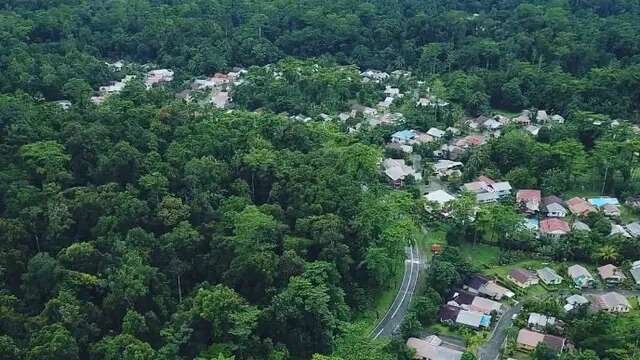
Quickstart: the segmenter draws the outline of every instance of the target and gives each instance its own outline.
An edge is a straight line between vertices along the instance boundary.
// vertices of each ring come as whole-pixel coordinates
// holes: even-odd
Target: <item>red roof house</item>
[[[567,222],[558,218],[548,218],[541,221],[539,225],[540,233],[544,235],[556,237],[568,234],[570,231],[570,227]]]

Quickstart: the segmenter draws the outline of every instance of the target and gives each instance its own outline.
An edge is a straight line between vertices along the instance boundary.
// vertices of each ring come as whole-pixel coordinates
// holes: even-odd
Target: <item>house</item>
[[[634,231],[633,226],[629,229],[628,230],[628,225],[632,225],[630,223],[626,226],[623,226],[618,224],[612,223],[611,226],[611,231],[609,235],[610,236],[614,236],[619,235],[628,238],[634,237],[630,234],[630,231]],[[640,227],[637,229],[640,230]]]
[[[543,212],[545,212],[548,217],[566,217],[568,212],[568,210],[563,206],[559,203],[554,202],[544,206],[543,208]]]
[[[66,110],[70,109],[72,105],[71,101],[67,100],[61,100],[54,102],[64,110]]]
[[[433,168],[438,176],[448,176],[460,172],[460,169],[463,165],[463,163],[455,161],[447,160],[439,160],[437,163],[433,164]]]
[[[575,285],[581,288],[586,288],[595,287],[595,280],[588,270],[582,266],[577,264],[570,266],[567,271],[570,278],[571,277]]]
[[[564,349],[566,343],[566,339],[564,338],[552,335],[544,334],[526,329],[521,329],[518,334],[517,339],[517,348],[528,351],[534,350],[538,345],[539,343],[543,343],[552,350],[556,352],[562,352]]]
[[[453,292],[451,296],[451,300],[447,302],[448,305],[452,305],[469,311],[471,305],[473,301],[476,296],[477,295],[471,292],[457,289]]]
[[[480,312],[484,314],[490,314],[495,311],[497,313],[501,313],[502,304],[498,302],[482,297],[476,296],[470,305],[470,310]]]
[[[518,124],[523,126],[527,126],[531,124],[531,122],[528,111],[523,111],[523,113],[517,117],[512,119],[512,121]]]
[[[565,119],[560,115],[556,114],[551,116],[551,121],[559,124],[563,124],[565,121]]]
[[[482,124],[485,129],[492,131],[494,131],[502,127],[504,125],[503,124],[491,118],[487,120]]]
[[[407,144],[417,136],[417,133],[413,130],[403,130],[393,133],[391,136],[391,141],[394,143],[403,144]]]
[[[445,346],[442,341],[437,335],[431,335],[424,339],[420,339],[412,337],[407,340],[407,346],[415,351],[414,359],[421,360],[460,360],[464,352]]]
[[[501,198],[508,196],[510,193],[512,188],[509,182],[496,182],[485,176],[481,176],[475,182],[465,183],[462,187],[462,189],[476,194],[476,199],[478,203],[494,202]]]
[[[584,231],[589,232],[591,231],[589,226],[583,222],[577,220],[573,222],[572,229],[572,230],[577,231]]]
[[[383,166],[385,170],[385,174],[389,179],[392,184],[397,187],[403,186],[405,178],[410,175],[414,177],[417,181],[422,179],[422,175],[418,172],[411,166],[406,165],[404,159],[385,159],[383,162]]]
[[[602,207],[602,210],[605,216],[614,217],[619,217],[621,214],[621,210],[619,205],[617,205],[607,204]]]
[[[438,203],[441,208],[447,203],[455,199],[456,198],[443,190],[438,190],[426,194],[425,196],[424,194],[425,199],[428,203],[433,202]]]
[[[445,324],[451,325],[455,324],[459,313],[462,309],[458,306],[446,304],[446,305],[441,306],[438,313],[438,317],[439,321]]]
[[[525,127],[526,131],[533,135],[533,136],[537,136],[541,128],[541,127],[533,125],[529,125]]]
[[[507,196],[511,193],[512,188],[509,182],[508,181],[505,181],[501,182],[496,182],[492,184],[491,185],[491,186],[496,194],[497,194],[499,198],[503,198]]]
[[[589,213],[595,211],[595,208],[589,203],[585,200],[579,197],[575,197],[565,201],[565,204],[568,208],[571,213],[578,216],[585,216]]]
[[[492,298],[498,301],[505,297],[512,298],[516,295],[512,291],[504,287],[499,285],[493,280],[488,282],[481,286],[478,290],[479,293]]]
[[[550,118],[546,111],[544,110],[538,110],[536,114],[536,121],[539,123],[546,123]]]
[[[155,69],[157,70],[152,70],[147,73],[146,78],[144,82],[148,90],[154,85],[160,83],[173,81],[174,76],[174,72],[169,69]]]
[[[460,130],[460,129],[453,127],[448,127],[446,130],[446,132],[449,132],[453,135],[459,135],[461,131]]]
[[[482,204],[497,202],[499,199],[499,195],[494,192],[484,192],[486,193],[482,193],[476,194],[476,199],[477,203]]]
[[[478,290],[484,285],[489,282],[489,279],[484,276],[480,274],[473,274],[469,276],[469,277],[466,281],[466,287],[472,291],[473,292],[478,293]]]
[[[622,270],[612,264],[608,264],[597,268],[599,274],[602,279],[607,285],[612,286],[617,285],[623,282],[626,278]]]
[[[487,328],[491,325],[491,315],[486,315],[480,312],[474,311],[465,310],[461,310],[458,314],[456,320],[456,324],[463,325],[470,327],[474,329]]]
[[[372,81],[379,82],[388,78],[389,78],[389,74],[385,72],[377,70],[371,69],[369,69],[359,74],[366,79],[364,82],[368,81]]]
[[[625,203],[629,206],[636,209],[640,209],[640,195],[635,195],[637,196],[631,196],[626,199]]]
[[[545,207],[551,204],[557,204],[561,205],[565,202],[562,199],[554,195],[549,195],[551,196],[546,196],[541,199],[541,203],[543,207]]]
[[[631,267],[630,272],[636,284],[636,285],[640,285],[640,260],[638,260],[633,263]]]
[[[544,283],[548,285],[556,285],[561,284],[562,280],[563,280],[561,276],[557,274],[554,270],[548,267],[544,267],[544,268],[537,270],[537,274],[540,279]]]
[[[525,211],[529,213],[533,213],[538,212],[541,200],[541,191],[539,190],[527,189],[523,189],[518,191],[516,195],[516,202],[522,206],[523,206]]]
[[[549,326],[554,326],[556,322],[556,318],[551,316],[547,316],[542,314],[536,313],[530,313],[528,318],[527,325],[530,329],[542,331]]]
[[[640,222],[634,222],[628,224],[624,226],[624,228],[629,235],[629,236],[637,238],[640,237]]]
[[[547,218],[540,221],[540,233],[545,236],[555,238],[557,238],[568,234],[571,230],[567,222],[558,218]]]
[[[390,97],[401,97],[404,95],[400,93],[400,89],[388,85],[385,87],[384,94]]]
[[[384,100],[379,102],[377,105],[380,108],[386,108],[390,107],[393,102],[394,98],[390,96],[387,96]]]
[[[513,282],[518,286],[522,288],[526,288],[532,285],[538,284],[539,280],[536,275],[536,274],[528,270],[520,268],[516,268],[511,270],[507,276],[507,278]]]
[[[443,131],[437,128],[433,127],[427,131],[427,134],[433,137],[438,139],[442,138],[445,134],[445,131]]]
[[[457,141],[455,145],[465,148],[482,145],[485,141],[485,137],[481,135],[469,135]]]
[[[591,301],[592,307],[595,311],[604,311],[612,313],[625,313],[630,311],[631,307],[629,302],[626,297],[619,293],[615,292],[609,292],[607,293],[593,296]]]
[[[583,306],[589,303],[588,299],[581,295],[576,294],[568,297],[566,299],[567,304],[564,306],[564,310],[568,312],[573,310],[581,306]]]

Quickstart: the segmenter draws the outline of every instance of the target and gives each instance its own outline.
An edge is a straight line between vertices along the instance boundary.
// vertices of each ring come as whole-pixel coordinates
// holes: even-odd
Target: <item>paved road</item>
[[[602,294],[613,291],[617,292],[627,297],[634,296],[640,296],[640,290],[624,290],[615,288],[611,288],[609,289],[584,289],[582,292],[583,295],[587,294],[596,295]]]
[[[522,308],[522,303],[521,301],[504,312],[495,327],[488,341],[478,348],[478,356],[479,360],[497,360],[499,356],[501,347],[505,340],[507,334],[507,330],[512,324],[512,319],[513,315],[519,313]]]
[[[422,263],[418,248],[413,246],[406,247],[407,258],[405,261],[404,273],[401,285],[392,304],[382,319],[372,332],[371,335],[374,339],[391,336],[398,330],[408,310],[417,282]]]

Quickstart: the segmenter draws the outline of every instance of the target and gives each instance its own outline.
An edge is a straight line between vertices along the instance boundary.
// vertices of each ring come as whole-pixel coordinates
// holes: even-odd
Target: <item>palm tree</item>
[[[598,251],[596,255],[601,261],[606,262],[615,262],[619,255],[617,249],[611,245],[603,245]]]

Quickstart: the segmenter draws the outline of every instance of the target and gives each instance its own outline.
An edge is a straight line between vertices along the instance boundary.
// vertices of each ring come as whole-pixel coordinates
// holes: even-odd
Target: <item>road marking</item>
[[[384,328],[380,329],[380,330],[374,337],[375,340],[383,331],[385,329]]]
[[[391,316],[392,320],[400,309],[401,305],[403,304],[407,294],[409,286],[410,286],[412,277],[413,277],[413,246],[410,246],[410,252],[411,262],[408,282],[401,300],[396,309]]]
[[[398,300],[402,287],[403,282],[404,284],[404,280],[407,275],[406,266],[405,267],[405,272],[404,272],[402,281],[400,285],[400,288],[395,297],[394,300],[383,317],[382,317],[380,321],[372,331],[371,333],[372,335],[376,328],[382,324],[393,307],[393,304]],[[374,341],[381,333],[384,328],[382,328],[374,337]]]

